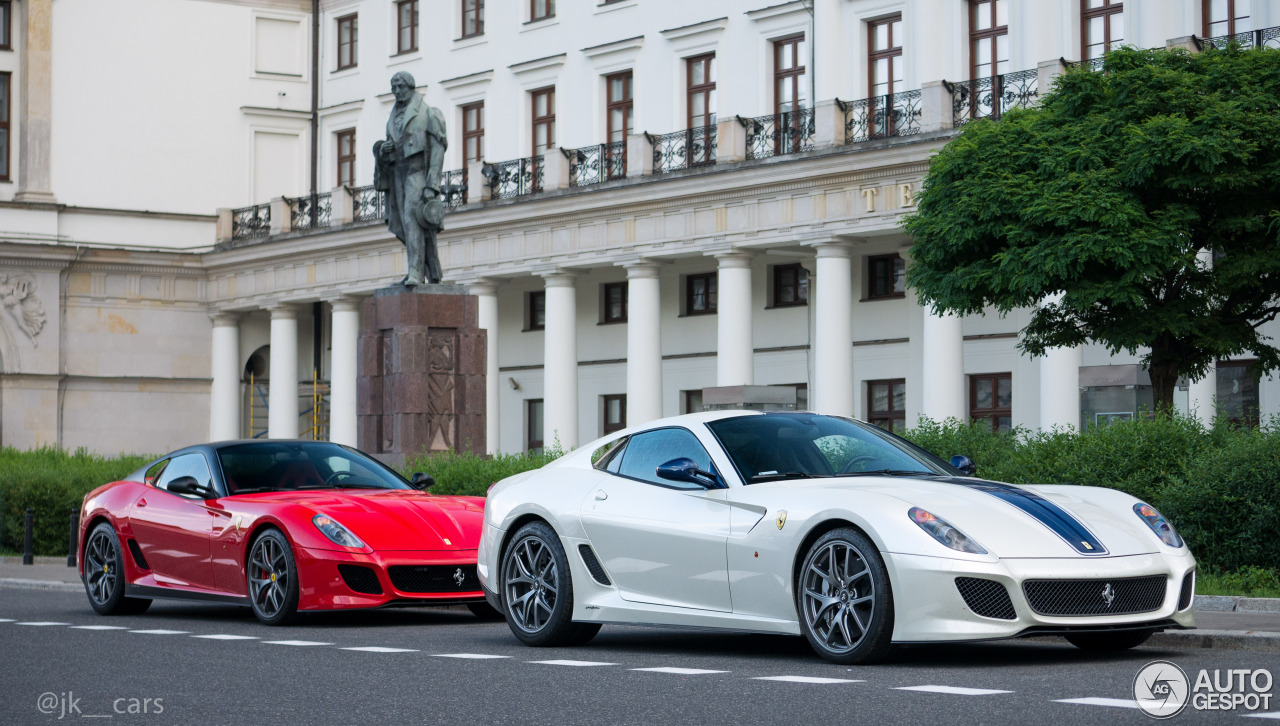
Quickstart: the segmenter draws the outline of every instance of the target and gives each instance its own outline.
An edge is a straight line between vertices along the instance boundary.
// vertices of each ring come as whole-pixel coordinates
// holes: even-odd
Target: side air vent
[[[364,566],[348,564],[339,564],[338,569],[346,585],[355,592],[374,595],[379,595],[383,592],[375,572],[370,568]]]
[[[611,585],[611,581],[608,576],[591,547],[582,543],[579,547],[579,551],[583,561],[592,576],[599,584],[607,586]]]
[[[145,570],[149,570],[149,566],[135,539],[127,539],[127,545],[132,558],[136,566]]]
[[[1193,602],[1195,575],[1195,569],[1185,575],[1182,584],[1178,606],[1179,611],[1185,610],[1191,606]]]
[[[1000,582],[979,578],[959,577],[955,579],[956,585],[966,604],[975,614],[985,617],[1004,620],[1014,620],[1017,616],[1006,587]]]

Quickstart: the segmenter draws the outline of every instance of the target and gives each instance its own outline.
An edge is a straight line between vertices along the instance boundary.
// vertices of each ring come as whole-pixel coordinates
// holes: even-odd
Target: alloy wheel
[[[517,543],[507,555],[504,571],[505,598],[516,625],[526,632],[536,633],[546,626],[551,617],[558,593],[558,570],[555,558],[547,544],[536,536],[530,536]]]
[[[117,550],[115,542],[105,530],[100,529],[93,533],[85,548],[85,568],[89,594],[98,605],[106,605],[115,592],[117,580]]]
[[[858,549],[847,542],[834,541],[812,556],[802,578],[802,609],[807,625],[823,646],[835,654],[848,653],[858,646],[866,635],[875,613],[875,582],[867,561]]]
[[[268,618],[274,617],[284,605],[288,594],[289,580],[288,562],[284,550],[273,537],[262,537],[255,543],[250,555],[249,564],[249,572],[250,595],[254,605],[262,615]]]

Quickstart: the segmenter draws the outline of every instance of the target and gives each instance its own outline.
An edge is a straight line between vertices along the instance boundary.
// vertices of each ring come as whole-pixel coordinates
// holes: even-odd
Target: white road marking
[[[291,646],[324,646],[333,645],[333,643],[327,642],[296,640],[281,640],[277,641],[261,641],[265,644],[271,644]]]
[[[378,653],[391,653],[414,652],[420,652],[414,649],[393,648],[389,647],[369,646],[367,647],[344,647],[339,649],[350,651]]]
[[[757,677],[752,679],[759,680],[801,683],[814,684],[857,683],[865,682],[864,680],[856,679],[842,679],[819,677],[795,676],[772,676],[770,677]]]
[[[160,635],[166,635],[187,634],[191,631],[170,630],[164,629],[140,629],[138,630],[129,630],[130,633]]]
[[[1257,718],[1280,720],[1280,712],[1266,712],[1262,713],[1243,714],[1244,717]]]
[[[1005,690],[983,689],[932,685],[922,685],[924,686],[902,687],[895,688],[894,690],[928,692],[959,695],[967,695],[971,696],[1013,693],[1010,691]]]
[[[543,661],[529,661],[529,663],[579,667],[606,666],[616,665],[615,663],[569,660],[547,660]]]
[[[0,622],[15,622],[13,619],[1,618],[0,617]]]
[[[1125,699],[1102,698],[1096,697],[1087,697],[1085,698],[1067,699],[1055,700],[1054,702],[1062,703],[1111,707],[1130,708],[1137,709],[1139,707],[1136,701]]]
[[[98,625],[81,625],[79,626],[71,626],[70,629],[79,629],[95,631],[125,630],[129,629],[124,626]]]
[[[461,659],[475,659],[479,660],[488,659],[502,659],[511,658],[511,656],[486,654],[462,653],[453,653],[451,654],[434,654],[434,657],[439,657]]]
[[[251,640],[258,639],[258,636],[252,636],[225,634],[209,634],[207,635],[192,635],[193,638],[228,641]]]
[[[727,673],[730,671],[683,668],[675,667],[657,667],[653,668],[634,668],[628,670],[635,671],[676,674],[683,675],[693,675],[708,674]]]
[[[65,626],[70,624],[63,622],[41,621],[33,621],[31,622],[17,622],[16,625],[41,627],[44,626]]]

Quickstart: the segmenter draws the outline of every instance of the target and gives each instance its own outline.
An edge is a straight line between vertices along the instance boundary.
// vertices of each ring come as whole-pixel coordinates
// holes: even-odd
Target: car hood
[[[254,496],[256,501],[298,505],[333,518],[375,550],[383,551],[404,550],[464,550],[477,548],[483,524],[483,499],[474,497],[436,496],[414,490],[346,490],[276,492]]]
[[[1132,510],[1133,498],[1119,491],[1096,487],[1046,485],[1016,486],[969,478],[933,477],[920,479],[897,477],[827,479],[819,485],[847,491],[874,491],[922,508],[946,520],[977,541],[992,554],[1002,558],[1090,557],[1102,555],[1123,556],[1157,552],[1160,543]]]

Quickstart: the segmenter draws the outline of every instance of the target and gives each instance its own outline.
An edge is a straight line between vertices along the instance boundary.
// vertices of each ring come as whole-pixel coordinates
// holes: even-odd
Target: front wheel
[[[147,599],[125,597],[125,575],[122,549],[117,535],[110,523],[102,522],[91,531],[84,550],[84,584],[92,608],[101,615],[123,615],[140,614],[148,609],[152,601]]]
[[[883,660],[889,653],[894,622],[893,599],[887,571],[873,543],[862,533],[850,528],[842,528],[826,533],[810,547],[799,575],[797,601],[802,631],[813,649],[824,659],[839,664],[869,664]]]
[[[1151,637],[1154,631],[1144,630],[1136,631],[1123,631],[1108,633],[1079,633],[1065,636],[1069,643],[1083,650],[1098,652],[1111,652],[1127,650],[1141,645]]]
[[[544,522],[533,522],[521,528],[513,538],[502,559],[502,591],[508,625],[518,639],[530,646],[562,646],[579,645],[590,640],[601,629],[598,623],[576,623],[572,621],[573,601],[572,583],[567,558],[555,532]]]
[[[297,620],[299,592],[295,562],[287,538],[278,530],[272,529],[264,532],[252,544],[246,567],[246,575],[251,607],[256,617],[263,623],[269,625],[287,625]]]

